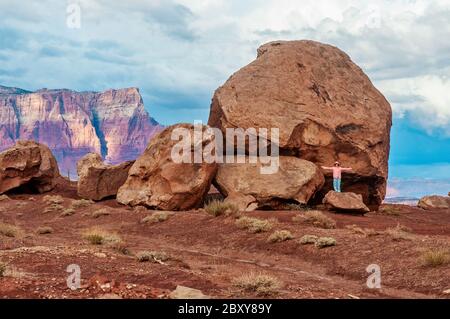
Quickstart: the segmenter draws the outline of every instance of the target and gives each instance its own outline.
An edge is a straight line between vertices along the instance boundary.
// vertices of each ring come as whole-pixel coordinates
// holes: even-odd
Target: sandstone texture
[[[362,195],[349,192],[345,192],[341,193],[333,191],[329,191],[326,195],[323,200],[323,204],[325,204],[329,209],[338,211],[342,212],[361,213],[367,213],[371,210],[364,204],[363,200]]]
[[[343,182],[346,191],[354,192],[362,195],[366,204],[374,206],[380,205],[385,196],[388,173],[388,162],[392,113],[389,103],[375,87],[361,69],[342,51],[332,46],[310,41],[276,41],[259,47],[257,59],[231,76],[224,85],[217,89],[213,97],[208,125],[224,130],[228,128],[279,128],[280,132],[279,143],[281,155],[293,155],[312,162],[319,166],[330,166],[338,159],[344,167],[353,167],[353,173],[345,174]],[[316,198],[318,202],[331,188],[331,173],[326,172],[327,182]]]
[[[434,195],[432,196],[426,196],[420,199],[418,204],[418,208],[419,207],[426,210],[435,209],[450,209],[450,196],[438,196]]]
[[[135,161],[129,161],[116,165],[104,165],[100,154],[91,153],[84,156],[77,164],[78,180],[77,191],[79,196],[85,199],[89,199],[98,201],[117,194],[118,190],[125,182],[128,176],[128,172]]]
[[[56,185],[57,180],[59,176],[59,172],[56,160],[47,146],[31,141],[18,141],[14,146],[0,153],[0,194],[19,187],[24,187],[32,191],[36,191],[40,193],[46,192],[52,190]]]
[[[190,124],[178,124],[167,128],[152,139],[145,151],[136,161],[130,169],[128,178],[125,183],[118,191],[117,197],[118,203],[134,206],[144,206],[164,210],[188,210],[199,206],[208,192],[217,170],[217,163],[208,164],[204,161],[200,163],[179,163],[172,159],[172,149],[180,140],[172,140],[172,133],[177,130],[187,130],[192,138],[194,134],[194,126]],[[214,142],[212,136],[205,133],[200,141],[204,148]],[[191,160],[194,147],[194,140],[189,146]],[[202,130],[206,130],[206,126],[202,126]]]
[[[98,153],[110,164],[115,164],[134,159],[142,153],[152,136],[163,128],[150,117],[144,108],[143,100],[137,88],[131,88],[115,90],[108,90],[104,92],[78,92],[66,89],[54,90],[43,89],[35,92],[31,92],[16,88],[0,87],[0,151],[14,145],[17,140],[33,140],[46,145],[51,149],[57,160],[62,174],[76,176],[76,164],[79,159],[88,153]]]
[[[324,177],[321,171],[314,163],[291,156],[280,156],[279,161],[279,167],[277,172],[272,174],[261,174],[261,162],[251,163],[248,157],[245,164],[240,163],[230,164],[220,164],[214,183],[214,184],[226,198],[225,201],[232,203],[241,210],[253,210],[257,208],[277,208],[283,203],[295,201],[299,203],[306,204],[309,200],[324,184]]]

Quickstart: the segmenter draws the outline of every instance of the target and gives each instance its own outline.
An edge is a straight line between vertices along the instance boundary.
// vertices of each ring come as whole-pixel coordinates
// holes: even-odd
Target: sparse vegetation
[[[237,219],[235,223],[237,227],[242,229],[246,229],[251,233],[255,233],[266,232],[271,230],[273,226],[273,222],[270,220],[262,220],[257,218],[247,217],[239,217],[241,218]]]
[[[64,200],[62,196],[58,195],[45,195],[43,198],[43,202],[47,204],[60,204],[64,203]]]
[[[366,237],[370,237],[375,236],[380,234],[379,232],[373,229],[365,228],[364,229],[356,225],[347,225],[346,228],[353,232],[353,233],[362,235]]]
[[[249,273],[251,274],[244,275],[233,280],[233,285],[238,288],[244,292],[251,293],[255,293],[260,296],[269,296],[276,295],[281,285],[279,280],[269,275],[263,274],[259,274]]]
[[[336,245],[336,241],[334,238],[330,237],[319,237],[315,243],[316,247],[320,248],[331,247],[329,246],[334,246]]]
[[[53,203],[54,204],[50,204],[49,206],[44,209],[43,213],[52,213],[61,212],[65,209],[64,208],[62,205]]]
[[[4,194],[2,195],[0,195],[0,201],[3,201],[10,200],[10,197]]]
[[[169,260],[170,258],[165,252],[157,251],[141,251],[136,254],[136,257],[139,262],[147,262],[162,263]]]
[[[147,216],[140,221],[143,223],[150,223],[150,224],[162,222],[166,221],[170,216],[171,215],[167,212],[162,211],[160,212],[156,212],[148,216]]]
[[[423,253],[420,257],[420,261],[423,266],[428,267],[436,267],[444,265],[450,262],[450,256],[449,251],[441,249],[437,250],[430,250]]]
[[[379,211],[378,212],[382,214],[393,216],[399,216],[400,214],[399,210],[395,207],[388,205],[390,206],[385,206],[387,205],[380,207]]]
[[[407,240],[413,240],[415,235],[411,234],[411,229],[406,227],[399,224],[398,223],[396,227],[392,227],[385,230],[385,234],[386,234],[392,238],[392,240],[396,241]]]
[[[53,233],[53,228],[52,228],[48,226],[41,226],[43,227],[39,227],[36,231],[38,234],[42,235],[46,234],[50,234]]]
[[[122,242],[121,238],[116,234],[115,233],[111,233],[105,230],[98,228],[92,228],[83,232],[82,236],[86,240],[91,244],[94,245],[115,245]]]
[[[2,276],[3,278],[6,272],[7,265],[5,263],[1,262],[0,263],[0,279]]]
[[[144,206],[135,206],[133,209],[134,212],[137,213],[143,213],[148,212],[148,209]]]
[[[71,203],[71,208],[75,210],[85,208],[91,206],[95,202],[91,200],[81,199],[79,200],[73,200]]]
[[[67,208],[69,209],[66,209],[62,212],[60,216],[63,217],[71,216],[71,215],[75,214],[75,210],[71,208]]]
[[[15,237],[19,237],[21,233],[21,229],[18,227],[13,225],[0,222],[0,234],[4,236],[13,238]]]
[[[204,206],[204,209],[210,214],[216,217],[219,216],[226,214],[224,215],[232,215],[237,213],[238,212],[238,208],[232,204],[217,200],[213,200]]]
[[[336,221],[322,213],[322,212],[315,210],[310,210],[312,211],[307,211],[302,214],[293,217],[292,220],[295,222],[304,222],[312,224],[313,226],[325,229],[334,229],[336,226]]]
[[[98,218],[102,216],[106,216],[110,215],[110,212],[106,209],[101,209],[96,211],[95,211],[91,213],[91,217],[94,218]]]
[[[303,235],[298,241],[298,243],[302,245],[315,244],[317,242],[318,238],[317,236],[313,235]]]
[[[268,241],[274,243],[281,242],[293,239],[294,237],[290,231],[286,230],[278,230],[269,236]]]

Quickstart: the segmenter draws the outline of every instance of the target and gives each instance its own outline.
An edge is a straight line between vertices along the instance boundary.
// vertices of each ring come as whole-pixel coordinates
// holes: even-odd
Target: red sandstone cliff
[[[116,163],[134,159],[145,150],[150,138],[162,128],[145,110],[142,98],[137,88],[110,90],[101,93],[93,92],[77,92],[65,89],[57,90],[49,90],[45,89],[34,92],[0,86],[0,151],[14,145],[16,140],[33,140],[48,145],[57,159],[61,170],[61,174],[66,175],[69,171],[72,176],[76,175],[76,162],[85,154],[91,152],[99,153],[109,163]]]

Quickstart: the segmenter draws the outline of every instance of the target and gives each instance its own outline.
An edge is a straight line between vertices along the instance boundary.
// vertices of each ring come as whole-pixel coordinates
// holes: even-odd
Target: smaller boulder
[[[418,204],[418,208],[419,207],[426,210],[439,209],[450,209],[450,196],[439,196],[433,195],[435,196],[426,196],[420,199]]]
[[[370,211],[368,207],[364,204],[363,200],[362,195],[349,192],[341,192],[343,193],[331,191],[326,194],[323,200],[323,204],[325,204],[328,209],[333,210],[340,212],[356,213],[360,213],[364,214]]]
[[[0,153],[0,194],[19,187],[26,187],[32,191],[36,191],[42,193],[52,190],[56,186],[58,178],[60,176],[56,160],[48,147],[33,141],[18,141],[14,146]]]
[[[101,156],[97,154],[91,153],[86,155],[77,162],[77,172],[79,177],[78,186],[78,195],[82,198],[98,201],[110,196],[114,196],[117,195],[118,190],[125,182],[128,176],[128,172],[135,161],[124,162],[118,165],[105,165],[102,160]]]

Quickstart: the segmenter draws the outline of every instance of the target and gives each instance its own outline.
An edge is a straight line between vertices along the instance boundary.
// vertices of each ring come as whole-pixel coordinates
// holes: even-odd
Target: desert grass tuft
[[[419,258],[422,265],[426,267],[432,267],[432,268],[448,264],[450,261],[450,255],[448,250],[438,249],[434,249],[436,250],[430,250],[423,253]]]
[[[277,294],[281,284],[278,279],[269,275],[265,274],[259,274],[251,273],[239,277],[232,280],[233,286],[239,289],[244,292],[249,293],[255,293],[259,296],[272,296]]]
[[[334,246],[336,245],[336,241],[334,238],[330,237],[319,237],[315,243],[316,247],[319,248],[324,248]]]
[[[1,222],[0,223],[0,235],[1,235],[12,238],[18,237],[22,234],[22,230],[18,227],[13,225]]]
[[[163,222],[169,219],[170,215],[168,212],[160,211],[162,212],[156,212],[148,216],[147,216],[140,221],[143,223],[150,224]]]
[[[90,206],[94,204],[94,201],[90,200],[82,199],[78,200],[72,200],[71,204],[71,208],[75,210],[85,208]]]
[[[58,195],[45,195],[43,198],[43,202],[45,202],[47,204],[60,204],[64,203],[64,200],[62,196]]]
[[[305,222],[311,224],[316,227],[326,229],[332,229],[336,228],[336,221],[331,218],[327,216],[323,213],[319,211],[315,210],[310,210],[312,211],[307,211],[299,215],[293,217],[292,220],[295,222]]]
[[[70,208],[63,210],[63,212],[59,215],[62,217],[73,216],[71,215],[75,214],[75,210],[71,208]]]
[[[2,276],[3,278],[6,272],[7,266],[5,263],[1,262],[0,263],[0,279]]]
[[[393,241],[400,241],[404,240],[409,241],[414,239],[416,237],[412,234],[411,233],[411,229],[406,227],[399,224],[398,223],[396,227],[387,228],[384,233],[391,237]]]
[[[245,229],[249,231],[247,232],[254,233],[258,233],[270,231],[273,227],[273,221],[269,220],[262,220],[257,218],[249,217],[244,217],[246,216],[238,218],[235,223],[238,228]]]
[[[303,235],[298,241],[299,244],[304,245],[315,244],[317,242],[318,238],[317,236],[313,235]]]
[[[119,235],[116,234],[97,227],[93,227],[84,231],[81,236],[91,244],[94,245],[116,245],[123,242]]]
[[[268,237],[268,242],[275,243],[282,242],[293,239],[294,237],[290,231],[286,230],[278,230],[276,231]]]
[[[223,215],[232,215],[237,213],[238,209],[235,205],[221,201],[217,200],[213,200],[208,203],[203,207],[205,208],[206,212],[216,217]]]

